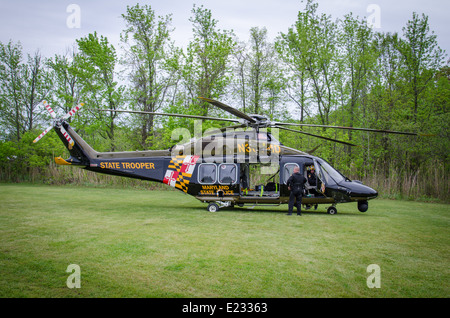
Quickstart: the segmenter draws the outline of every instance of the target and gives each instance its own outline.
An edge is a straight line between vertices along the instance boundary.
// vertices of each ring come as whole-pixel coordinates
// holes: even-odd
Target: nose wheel
[[[366,212],[368,209],[368,202],[366,201],[358,201],[358,210],[361,212]]]

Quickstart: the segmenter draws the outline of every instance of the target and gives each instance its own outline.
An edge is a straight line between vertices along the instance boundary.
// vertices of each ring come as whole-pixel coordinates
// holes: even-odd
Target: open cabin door
[[[279,165],[275,165],[256,163],[240,163],[240,194],[241,198],[257,197],[260,198],[277,198],[280,194],[280,174]]]
[[[316,172],[315,172],[317,180],[316,186],[316,190],[320,193],[324,195],[325,195],[326,184],[325,179],[324,171],[322,170],[321,166],[317,160],[315,158],[314,161],[314,165]]]

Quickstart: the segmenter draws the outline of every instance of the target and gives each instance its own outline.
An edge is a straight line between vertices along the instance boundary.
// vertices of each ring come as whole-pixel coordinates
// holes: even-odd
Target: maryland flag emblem
[[[178,156],[172,157],[165,175],[163,182],[164,183],[181,190],[187,193],[189,183],[197,161],[199,156],[188,155],[190,156]]]

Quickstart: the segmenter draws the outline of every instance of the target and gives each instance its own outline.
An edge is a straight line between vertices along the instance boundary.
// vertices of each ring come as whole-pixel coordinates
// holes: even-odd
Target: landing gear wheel
[[[368,209],[368,202],[366,201],[358,201],[358,210],[361,212],[366,212]]]
[[[211,212],[217,212],[219,210],[219,206],[215,203],[210,203],[207,208],[208,211]]]
[[[336,207],[332,206],[327,209],[327,213],[331,215],[337,214],[337,210]]]

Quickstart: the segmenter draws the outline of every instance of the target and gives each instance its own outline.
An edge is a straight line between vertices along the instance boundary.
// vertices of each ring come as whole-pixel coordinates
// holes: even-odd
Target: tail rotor
[[[69,133],[65,130],[62,124],[65,121],[75,114],[83,105],[84,107],[84,103],[81,103],[76,106],[72,109],[64,116],[62,118],[58,119],[56,114],[46,101],[42,101],[41,103],[47,110],[50,114],[51,116],[54,120],[53,124],[42,132],[33,142],[34,143],[38,142],[41,139],[52,129],[55,128],[55,129],[59,129],[61,133],[65,138],[67,141],[69,145],[69,147],[73,147],[74,143],[73,139],[72,138]]]

